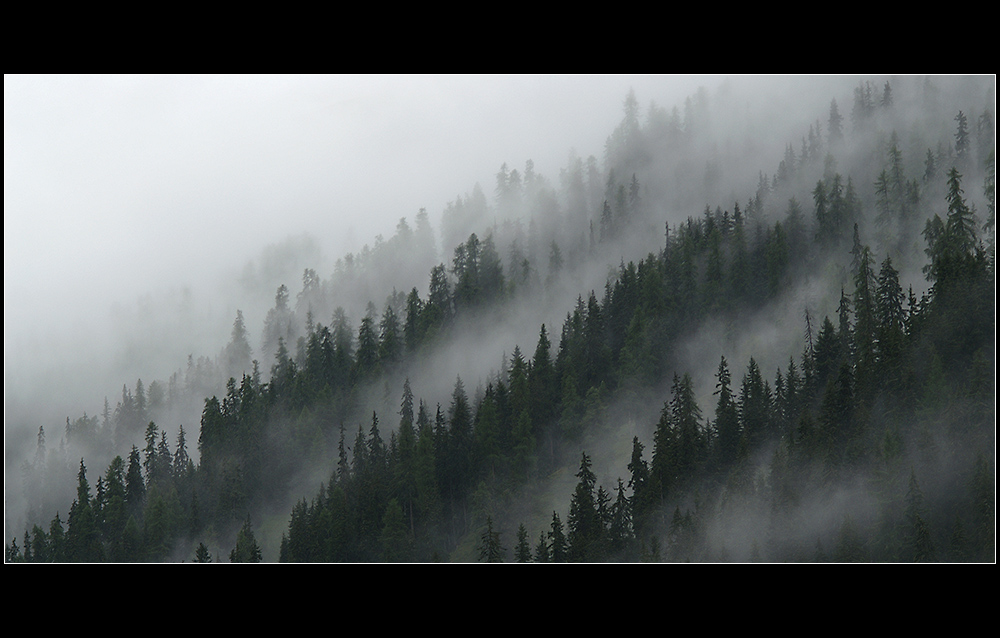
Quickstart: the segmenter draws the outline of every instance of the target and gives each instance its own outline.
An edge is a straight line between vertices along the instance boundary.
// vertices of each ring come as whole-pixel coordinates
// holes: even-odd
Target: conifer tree
[[[954,119],[957,123],[955,138],[955,154],[958,161],[963,164],[967,162],[970,150],[970,138],[968,128],[968,120],[964,113],[960,110]]]
[[[586,453],[582,453],[579,471],[576,475],[579,479],[570,504],[569,516],[567,520],[567,560],[571,562],[590,562],[598,557],[598,545],[603,534],[603,526],[598,515],[595,498],[596,477],[591,470],[591,462]]]
[[[610,509],[607,528],[609,549],[613,556],[621,556],[631,542],[634,535],[632,515],[632,505],[629,499],[625,494],[625,487],[623,481],[619,476],[616,491],[616,498]]]
[[[770,434],[771,416],[771,397],[755,359],[751,356],[747,371],[742,381],[738,403],[741,436],[750,445],[756,445]]]
[[[548,534],[548,544],[547,544],[550,562],[557,563],[562,563],[567,561],[567,543],[563,525],[559,517],[557,512],[554,511],[549,533]]]
[[[971,208],[967,205],[963,196],[964,192],[961,185],[962,176],[954,166],[948,173],[948,192],[946,197],[948,205],[946,228],[950,248],[959,254],[971,254],[977,242],[976,224]]]
[[[251,524],[249,514],[242,527],[238,532],[235,546],[230,554],[230,563],[258,563],[262,561],[262,557],[261,550],[256,541]]]
[[[739,448],[740,432],[740,424],[738,410],[731,391],[731,377],[725,357],[723,355],[716,375],[717,381],[715,394],[719,397],[716,407],[715,416],[715,428],[718,444],[719,463],[724,467],[734,461]]]
[[[413,502],[417,495],[417,487],[415,481],[415,458],[417,451],[417,434],[414,428],[414,398],[408,378],[404,381],[403,395],[401,399],[400,416],[400,422],[398,430],[398,460],[394,465],[394,476],[395,490],[409,520],[410,531],[413,532]]]
[[[554,406],[556,401],[555,378],[551,360],[551,344],[547,335],[545,324],[542,324],[528,377],[531,401],[530,408],[530,414],[532,422],[536,428],[548,425],[553,417]]]
[[[231,376],[240,375],[250,370],[252,350],[249,344],[248,333],[244,321],[242,310],[238,310],[233,326],[230,341],[224,352],[225,373]]]
[[[517,532],[517,543],[515,547],[515,562],[520,563],[527,563],[531,562],[531,549],[529,545],[527,531],[523,523],[520,523]]]
[[[422,314],[424,307],[424,303],[420,298],[416,287],[413,287],[407,297],[406,304],[406,313],[403,325],[403,340],[406,351],[411,352],[415,351],[420,344],[423,337]]]
[[[678,382],[676,375],[670,406],[671,420],[676,431],[676,452],[674,456],[676,471],[679,477],[689,478],[700,465],[704,456],[705,446],[701,418],[701,411],[696,401],[691,376],[686,373]]]
[[[542,531],[540,534],[538,542],[535,547],[534,562],[539,563],[544,563],[551,562],[551,558],[548,544],[546,532]]]
[[[414,464],[414,483],[416,491],[415,501],[417,514],[420,521],[427,525],[433,525],[438,519],[442,508],[436,468],[437,458],[434,441],[433,427],[428,416],[425,404],[421,400],[418,412],[418,435]]]
[[[207,547],[203,542],[199,542],[198,546],[195,553],[194,562],[199,563],[212,563],[212,557]]]
[[[44,529],[36,523],[32,528],[30,540],[26,531],[23,553],[24,562],[36,562],[40,563],[53,562],[53,555],[50,540]]]
[[[399,324],[395,312],[390,304],[386,304],[380,324],[380,335],[378,349],[378,355],[379,363],[387,370],[391,370],[400,361],[404,346],[399,331]]]
[[[366,379],[375,374],[378,369],[379,361],[379,337],[375,327],[374,306],[369,303],[369,308],[361,322],[358,335],[358,346],[354,369],[354,376],[356,380]]]
[[[486,527],[482,533],[478,547],[480,561],[490,563],[502,563],[506,550],[501,544],[499,532],[493,528],[492,517],[487,516]]]
[[[671,490],[676,479],[675,456],[677,448],[677,433],[671,422],[669,407],[669,402],[665,402],[654,432],[652,458],[650,469],[651,486],[657,495],[659,501],[664,500]],[[675,374],[674,380],[676,385],[678,379]]]
[[[839,112],[836,100],[832,100],[830,107],[828,121],[828,146],[833,147],[838,142],[842,140],[843,136],[842,125],[843,119]]]
[[[469,457],[472,449],[473,439],[472,435],[473,431],[472,413],[461,377],[457,377],[452,395],[452,399],[448,412],[447,478],[450,491],[454,496],[469,483],[470,475]]]
[[[876,311],[875,316],[877,355],[879,370],[878,378],[880,385],[892,387],[902,377],[901,359],[905,346],[907,317],[903,306],[904,294],[900,285],[898,273],[892,264],[891,258],[887,256],[881,266],[878,278],[876,296]]]
[[[104,555],[89,486],[86,476],[86,469],[83,459],[81,459],[78,477],[77,497],[71,506],[67,520],[67,526],[65,538],[65,547],[66,559],[71,562],[83,562],[90,563],[103,561]]]
[[[870,400],[869,391],[874,383],[877,341],[877,313],[876,302],[877,284],[872,265],[873,261],[869,250],[866,245],[861,251],[854,277],[855,289],[853,299],[855,322],[852,338],[855,363],[855,375],[860,389],[864,389],[866,395],[860,399],[866,402]]]
[[[10,544],[5,545],[4,563],[13,563],[30,562],[30,560],[26,561],[25,558],[17,544],[16,538],[14,538]],[[29,553],[29,559],[30,557],[30,551]]]

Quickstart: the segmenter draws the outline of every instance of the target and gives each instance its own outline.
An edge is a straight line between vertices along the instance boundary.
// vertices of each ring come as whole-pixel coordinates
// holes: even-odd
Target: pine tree
[[[242,310],[238,310],[232,329],[231,338],[224,351],[224,371],[229,376],[237,376],[249,371],[251,366],[252,350],[249,344],[248,332],[245,326]]]
[[[633,443],[631,459],[627,467],[630,473],[630,478],[627,487],[632,488],[632,495],[629,502],[633,526],[638,531],[645,531],[649,514],[655,505],[658,494],[652,482],[648,465],[642,457],[644,447],[637,437],[633,437]]]
[[[32,527],[30,542],[26,535],[24,546],[24,554],[25,562],[37,562],[41,563],[50,562],[54,560],[52,548],[49,537],[40,525],[35,524]]]
[[[394,488],[408,518],[411,532],[413,531],[413,502],[417,495],[417,487],[415,481],[415,470],[414,466],[417,444],[417,434],[414,428],[414,399],[408,378],[405,378],[400,408],[400,422],[398,430],[398,458],[394,466]]]
[[[253,532],[249,514],[237,535],[236,544],[230,554],[230,562],[235,563],[258,563],[262,561],[262,555]]]
[[[843,136],[842,125],[843,119],[839,112],[836,100],[832,100],[830,107],[828,121],[828,146],[833,147],[838,142],[842,140]]]
[[[541,531],[538,542],[535,547],[534,562],[539,563],[544,563],[551,562],[551,558],[548,544],[546,538],[546,531]]]
[[[438,521],[442,506],[438,484],[438,477],[436,469],[437,458],[435,449],[433,427],[430,421],[425,404],[421,401],[418,410],[417,424],[418,422],[417,443],[414,464],[414,483],[416,491],[415,501],[417,518],[427,526],[433,526]]]
[[[78,477],[77,497],[71,505],[67,520],[67,528],[65,538],[66,559],[71,562],[84,562],[88,563],[99,562],[104,559],[104,553],[90,492],[89,484],[86,477],[86,469],[83,459],[81,459]]]
[[[650,466],[650,477],[651,487],[657,495],[657,500],[661,501],[665,499],[672,489],[676,479],[675,458],[677,447],[677,433],[671,421],[669,406],[669,402],[665,402],[654,432],[652,458]],[[678,380],[675,374],[674,378],[675,386]]]
[[[501,544],[499,532],[493,529],[493,524],[492,517],[487,516],[486,527],[481,536],[478,548],[480,561],[491,563],[502,563],[506,550]]]
[[[968,128],[968,121],[964,113],[960,110],[954,119],[957,123],[957,127],[955,135],[955,151],[956,159],[963,165],[967,163],[970,151],[970,138]]]
[[[715,394],[719,396],[715,414],[715,428],[718,444],[719,463],[724,467],[736,460],[741,435],[738,410],[731,391],[731,377],[725,357],[722,357],[716,376],[717,381]]]
[[[545,325],[541,324],[539,336],[528,375],[529,395],[531,400],[530,413],[532,423],[535,429],[548,426],[553,418],[556,400],[555,375],[551,359],[551,344],[548,338]]]
[[[378,371],[379,361],[379,337],[375,327],[374,306],[369,303],[368,310],[359,327],[357,353],[354,366],[354,380],[368,379]]]
[[[873,261],[868,246],[863,246],[854,276],[855,289],[853,298],[855,321],[854,329],[852,334],[855,365],[855,375],[859,388],[865,392],[860,400],[866,403],[871,399],[869,390],[873,387],[876,361],[877,335],[877,311],[876,304],[877,282],[872,265]]]
[[[415,351],[422,341],[423,337],[422,314],[424,307],[424,303],[420,298],[416,287],[413,287],[407,297],[406,304],[406,313],[403,325],[403,340],[406,351],[411,352]]]
[[[531,553],[531,549],[529,544],[527,531],[523,523],[520,523],[517,532],[517,541],[514,552],[515,563],[528,563],[532,561]]]
[[[619,478],[617,484],[615,500],[610,509],[607,528],[609,549],[613,556],[621,556],[634,538],[634,533],[632,513],[632,504],[625,494],[625,488],[623,480]]]
[[[548,550],[550,562],[557,563],[563,563],[567,561],[567,544],[563,526],[557,512],[554,511],[549,533],[548,534]]]
[[[603,535],[603,526],[598,515],[595,498],[596,477],[591,470],[591,462],[586,453],[582,453],[579,472],[575,475],[580,478],[571,501],[567,523],[568,531],[566,539],[568,547],[567,559],[572,562],[591,562],[599,558],[598,545]]]
[[[962,254],[972,254],[977,241],[976,223],[972,211],[966,203],[963,195],[964,191],[961,186],[962,176],[954,166],[948,173],[948,192],[946,197],[948,204],[946,230],[952,249]]]
[[[469,486],[471,475],[470,459],[473,446],[473,426],[471,410],[462,380],[457,376],[448,413],[448,441],[445,459],[446,465],[446,482],[448,491],[453,498],[457,498]]]
[[[9,545],[5,545],[4,562],[7,563],[17,563],[26,562],[23,554],[22,556],[21,549],[18,547],[16,538],[14,538]]]
[[[900,285],[898,273],[892,265],[891,258],[887,256],[882,264],[878,277],[875,303],[876,307],[875,318],[878,367],[879,372],[877,376],[880,386],[894,388],[901,378],[903,372],[901,359],[905,347],[907,317],[903,306],[904,294]]]
[[[194,562],[199,563],[212,563],[212,557],[208,549],[203,542],[199,542],[198,546],[196,549],[195,555]]]
[[[380,334],[378,350],[378,359],[384,370],[392,370],[401,359],[404,347],[404,343],[400,335],[399,324],[396,314],[391,305],[387,303],[380,324]]]
[[[751,446],[758,444],[771,434],[771,411],[772,407],[770,395],[755,359],[751,357],[747,371],[743,378],[738,402],[741,436]]]

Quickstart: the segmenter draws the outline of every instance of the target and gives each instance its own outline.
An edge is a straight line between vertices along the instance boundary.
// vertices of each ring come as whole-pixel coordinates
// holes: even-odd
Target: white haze
[[[101,414],[106,397],[113,409],[124,385],[161,380],[185,366],[188,355],[214,357],[227,341],[237,309],[243,310],[254,347],[275,287],[252,299],[238,283],[271,263],[294,294],[305,266],[327,277],[337,259],[393,232],[400,217],[412,220],[425,207],[437,232],[445,205],[479,185],[490,195],[501,163],[520,168],[530,158],[537,172],[555,183],[569,153],[601,158],[606,137],[621,118],[623,97],[633,88],[641,100],[672,108],[701,86],[716,87],[722,77],[679,76],[4,76],[5,232],[5,477],[10,480],[19,463],[15,456],[31,449],[39,426],[46,428],[49,446],[57,445],[65,418]],[[537,323],[519,343],[529,353],[537,337]],[[437,237],[438,249],[447,263],[451,249]]]
[[[20,454],[32,451],[39,426],[44,426],[55,448],[66,418],[100,414],[106,396],[113,410],[123,385],[162,380],[186,365],[188,355],[214,357],[227,342],[237,310],[242,310],[254,349],[277,284],[285,283],[294,298],[306,267],[327,279],[337,259],[393,234],[401,217],[413,227],[417,212],[425,207],[435,232],[439,262],[449,263],[454,246],[442,240],[441,214],[448,204],[480,184],[490,203],[499,165],[521,170],[527,159],[555,187],[569,155],[602,158],[606,137],[622,119],[623,99],[634,88],[643,118],[651,101],[669,111],[704,86],[711,97],[708,128],[725,171],[725,192],[653,214],[675,226],[704,207],[744,202],[757,184],[758,172],[776,167],[786,147],[828,111],[831,97],[837,97],[844,116],[856,77],[789,78],[607,75],[603,76],[44,76],[5,76],[5,457],[9,514]],[[544,322],[553,345],[577,295],[602,294],[608,266],[618,266],[618,255],[575,270],[561,292],[506,308],[503,320],[455,333],[448,345],[406,368],[417,398],[446,406],[458,375],[471,398],[516,346],[530,358]],[[766,379],[802,353],[803,308],[810,308],[815,325],[831,311],[825,288],[805,281],[734,330],[710,321],[682,341],[669,364],[696,380],[701,408],[708,415],[719,355],[725,355],[737,382],[750,356],[756,356]],[[669,388],[662,387],[641,414],[633,414],[599,445],[587,447],[604,488],[611,490],[627,463],[634,434],[650,449],[650,433]],[[401,379],[393,379],[370,400],[389,428],[401,394]],[[621,250],[623,262],[637,261],[662,244],[662,225]],[[564,508],[574,479],[569,474],[553,480],[551,508]],[[380,312],[389,287],[367,298],[342,301],[349,310],[373,301]],[[288,498],[308,495],[329,469],[323,466]],[[183,422],[191,440],[197,440],[197,418]],[[356,330],[361,316],[352,310],[349,321]],[[173,435],[177,422],[159,424]],[[415,275],[426,286],[430,271]]]

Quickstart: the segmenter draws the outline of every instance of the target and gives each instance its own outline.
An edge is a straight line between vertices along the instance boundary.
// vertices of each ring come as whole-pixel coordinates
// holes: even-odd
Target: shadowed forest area
[[[8,513],[5,562],[995,562],[995,77],[991,76],[853,77],[808,88],[815,113],[762,99],[749,78],[698,91],[678,105],[642,105],[634,91],[623,97],[621,122],[608,133],[602,158],[572,152],[557,176],[539,175],[530,159],[501,165],[486,186],[476,183],[441,211],[421,210],[357,253],[340,256],[330,275],[305,267],[301,279],[278,285],[258,330],[237,311],[229,341],[212,354],[191,355],[168,379],[127,380],[101,413],[41,426],[19,470],[25,512]]]

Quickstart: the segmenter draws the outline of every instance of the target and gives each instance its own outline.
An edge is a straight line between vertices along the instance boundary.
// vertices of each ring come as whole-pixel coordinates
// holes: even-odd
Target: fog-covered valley
[[[832,423],[823,386],[800,414],[778,414],[791,399],[773,384],[802,366],[826,319],[863,343],[843,300],[863,305],[855,278],[860,247],[870,248],[875,273],[890,255],[911,316],[946,332],[930,308],[936,290],[927,274],[930,219],[949,214],[947,169],[961,162],[963,192],[976,217],[976,239],[992,260],[994,77],[746,77],[636,76],[201,78],[38,78],[5,76],[5,532],[21,546],[34,524],[48,531],[53,514],[79,511],[81,457],[92,488],[112,482],[112,457],[144,456],[146,500],[130,505],[134,524],[168,528],[138,556],[105,538],[101,560],[192,560],[199,543],[224,561],[251,529],[266,561],[334,559],[302,544],[301,524],[359,488],[365,461],[338,449],[369,445],[400,478],[361,514],[339,560],[482,560],[494,525],[511,561],[519,525],[544,542],[554,515],[579,525],[578,468],[583,453],[606,497],[624,478],[631,543],[587,555],[577,529],[574,560],[810,560],[819,538],[832,556],[846,516],[877,530],[881,506],[850,508],[870,498],[869,468],[831,461],[828,482],[809,480],[793,506],[775,515],[776,457],[798,458],[809,419]],[[676,482],[638,524],[635,440],[659,472],[667,445],[656,432],[687,377],[700,410],[694,466],[673,460]],[[735,396],[751,359],[767,381],[770,426],[753,436],[740,395],[741,452],[723,461],[717,370],[728,359]],[[936,457],[919,467],[939,538],[966,505],[971,452],[959,446],[950,457],[961,469],[951,474]],[[897,386],[866,399],[852,380],[852,437],[821,445],[824,455],[898,432]],[[927,433],[930,384],[939,382],[923,362],[901,384],[921,398],[920,427],[900,438],[955,447],[951,425]],[[437,489],[424,486],[415,469],[421,420],[401,406],[405,383],[433,426]],[[995,362],[992,335],[946,360],[943,369],[976,386]],[[183,425],[192,470],[173,469],[170,492],[154,476],[156,448],[173,452]],[[468,477],[444,466],[458,459],[458,386],[468,399]],[[204,432],[215,421],[205,399],[215,396],[224,428],[248,427],[252,439],[212,444]],[[537,345],[544,324],[557,385],[543,389]],[[833,225],[823,219],[825,190],[849,212]],[[956,113],[969,116],[971,138],[956,158]],[[678,540],[691,513],[702,522],[697,543]],[[862,347],[851,345],[852,375],[868,373]],[[989,443],[988,472],[994,472],[993,436],[977,425],[973,440]],[[883,167],[898,168],[901,196],[891,189]],[[185,490],[198,498],[201,518],[194,524]],[[949,407],[972,399],[940,390]],[[154,491],[171,515],[151,514]],[[372,330],[371,365],[364,363],[366,329]],[[511,404],[527,401],[523,427]],[[905,557],[869,547],[869,558]],[[39,463],[39,427],[45,428],[44,463]],[[843,136],[831,132],[839,103]],[[953,343],[935,332],[922,342]],[[742,493],[737,506],[718,495]]]

